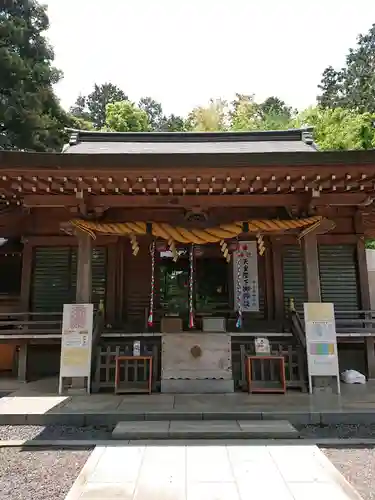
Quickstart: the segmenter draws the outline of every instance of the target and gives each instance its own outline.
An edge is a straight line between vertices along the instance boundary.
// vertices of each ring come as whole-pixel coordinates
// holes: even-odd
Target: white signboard
[[[258,269],[258,260],[257,243],[253,240],[248,242],[239,242],[239,249],[234,253],[233,260],[234,270],[233,274],[234,284],[234,296],[237,297],[237,284],[238,264],[239,262],[241,295],[241,306],[242,312],[259,312],[259,292]],[[235,310],[238,310],[237,298],[235,300]]]
[[[255,339],[255,354],[258,355],[268,355],[268,357],[271,353],[271,349],[269,341],[267,338],[260,338],[260,337]]]
[[[62,394],[63,384],[63,378],[68,377],[88,377],[88,382],[87,389],[90,393],[91,360],[93,325],[93,304],[65,304],[63,311],[63,318],[61,348],[60,372],[59,383],[59,393]]]
[[[307,358],[309,377],[309,389],[312,394],[312,377],[317,376],[331,376],[336,377],[337,387],[338,393],[340,393],[340,387],[338,357],[336,331],[334,313],[334,306],[330,303],[305,303],[304,306]]]

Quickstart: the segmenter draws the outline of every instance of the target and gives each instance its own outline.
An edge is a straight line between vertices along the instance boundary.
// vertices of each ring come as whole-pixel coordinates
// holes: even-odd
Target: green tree
[[[375,131],[373,127],[375,116],[368,113],[359,113],[351,110],[339,108],[332,109],[317,107],[310,108],[301,113],[295,118],[294,123],[295,127],[314,126],[314,138],[320,150],[344,150],[367,149],[375,147]]]
[[[94,126],[93,126],[92,122],[88,121],[83,118],[75,116],[69,113],[68,118],[68,124],[69,128],[70,128],[78,130],[86,130],[90,131],[94,130]]]
[[[344,68],[337,70],[330,66],[324,70],[319,88],[321,92],[318,98],[318,102],[322,107],[351,109],[363,113],[368,112],[375,113],[375,23],[366,35],[359,35],[355,49],[350,49],[346,59],[346,63]]]
[[[79,119],[82,119],[86,121],[91,121],[91,117],[90,113],[87,108],[87,97],[84,96],[80,94],[77,99],[74,105],[70,107],[70,114],[75,117]]]
[[[177,116],[177,115],[172,114],[167,117],[164,117],[164,120],[161,129],[162,131],[171,132],[183,132],[187,130],[187,126],[185,121],[181,116]]]
[[[52,65],[54,54],[44,35],[49,26],[49,22],[45,7],[34,0],[2,0],[0,8],[0,149],[16,149],[36,151],[52,151],[61,150],[65,137],[64,126],[68,125],[69,121],[53,91],[53,85],[58,82],[62,75]]]
[[[150,128],[148,121],[148,117],[145,111],[140,109],[133,103],[127,100],[119,102],[111,103],[107,105],[106,116],[106,129],[111,131],[124,132],[139,132],[148,131]]]
[[[150,97],[142,97],[139,102],[138,107],[145,112],[148,118],[149,127],[151,131],[158,131],[162,130],[164,124],[165,118],[163,114],[162,105]]]
[[[86,122],[92,122],[95,129],[99,130],[104,127],[106,120],[106,110],[108,104],[128,100],[128,96],[118,87],[110,83],[105,83],[101,85],[95,84],[92,92],[86,96],[79,95],[74,105],[70,109],[70,113],[79,118],[83,118]]]
[[[190,113],[187,120],[187,127],[193,131],[201,131],[205,132],[210,131],[223,131],[227,129],[228,114],[227,103],[221,99],[210,99],[210,100],[207,106],[200,106],[193,109]]]
[[[260,103],[255,102],[254,95],[236,94],[236,98],[232,102],[232,108],[230,113],[231,129],[235,131],[258,130],[275,130],[286,129],[290,126],[293,113],[292,108],[288,107],[285,102],[276,97],[269,97],[264,102]]]

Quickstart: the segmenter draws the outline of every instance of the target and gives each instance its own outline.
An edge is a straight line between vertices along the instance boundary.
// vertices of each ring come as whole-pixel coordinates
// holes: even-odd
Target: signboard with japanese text
[[[331,303],[304,303],[304,313],[306,337],[306,343],[310,393],[312,393],[312,377],[317,376],[330,376],[336,378],[338,394],[340,391],[339,370],[334,309],[334,305]]]
[[[59,392],[62,393],[62,379],[68,377],[87,377],[90,382],[91,370],[91,360],[93,325],[93,304],[65,304],[63,311],[60,369],[60,375]],[[88,381],[88,390],[90,385]]]
[[[247,242],[239,242],[238,250],[235,251],[233,256],[234,270],[233,274],[234,282],[234,290],[236,293],[237,287],[238,273],[239,271],[239,283],[241,291],[241,306],[242,312],[259,312],[259,291],[258,268],[258,257],[257,244],[254,240]],[[235,310],[238,310],[238,305],[236,302],[235,306]]]

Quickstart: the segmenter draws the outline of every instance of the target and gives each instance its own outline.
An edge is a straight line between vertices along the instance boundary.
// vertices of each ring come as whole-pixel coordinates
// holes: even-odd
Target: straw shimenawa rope
[[[190,229],[178,226],[175,227],[165,223],[151,223],[151,231],[153,236],[157,238],[161,238],[169,242],[176,242],[186,244],[192,243],[199,245],[211,243],[217,243],[229,239],[235,238],[242,234],[244,223],[248,228],[247,232],[256,234],[265,233],[270,233],[282,230],[305,229],[315,229],[322,221],[322,216],[314,216],[310,218],[290,220],[266,219],[252,220],[241,222],[235,222],[231,224],[223,224],[217,227],[202,229]],[[89,234],[94,240],[97,234],[114,235],[134,237],[141,236],[147,234],[149,225],[144,222],[132,222],[104,223],[91,221],[87,221],[82,219],[74,219],[69,222],[77,228]]]

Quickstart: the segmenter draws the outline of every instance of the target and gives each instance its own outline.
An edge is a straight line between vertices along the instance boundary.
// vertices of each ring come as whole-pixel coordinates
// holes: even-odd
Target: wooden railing
[[[270,339],[271,354],[277,356],[283,356],[285,361],[285,366],[286,386],[288,389],[297,388],[303,391],[307,390],[307,382],[305,364],[303,356],[302,348],[289,340],[285,339],[280,340]],[[252,339],[247,340],[245,339],[232,339],[232,362],[233,376],[236,387],[244,389],[247,385],[245,369],[246,361],[246,357],[254,355],[255,351],[254,343]]]
[[[358,337],[363,336],[375,336],[375,310],[343,310],[335,308],[335,316],[336,332],[339,337],[347,337],[354,336]],[[306,348],[305,332],[304,321],[303,317],[296,309],[294,305],[294,300],[290,298],[289,313],[290,327],[293,334],[298,336],[302,345]]]
[[[368,336],[375,335],[375,310],[365,310],[349,311],[335,310],[336,331],[339,336]]]
[[[50,312],[11,312],[9,313],[0,313],[0,337],[4,338],[11,337],[16,338],[32,336],[61,336],[62,324],[62,313]]]
[[[140,352],[141,356],[152,356],[153,360],[152,367],[152,391],[160,389],[161,363],[161,342],[159,337],[151,337],[147,338],[143,337],[135,337],[130,339],[112,340],[107,340],[99,343],[96,349],[96,363],[93,371],[92,390],[96,392],[102,389],[115,389],[115,381],[116,359],[119,356],[132,356],[134,341],[140,341]],[[144,373],[134,372],[127,373],[125,378],[134,382],[144,382]],[[133,369],[131,366],[126,369]]]
[[[291,332],[296,339],[298,345],[299,345],[304,349],[306,349],[306,337],[305,332],[304,323],[301,317],[295,307],[294,301],[291,297],[289,307],[289,316],[290,322]]]

